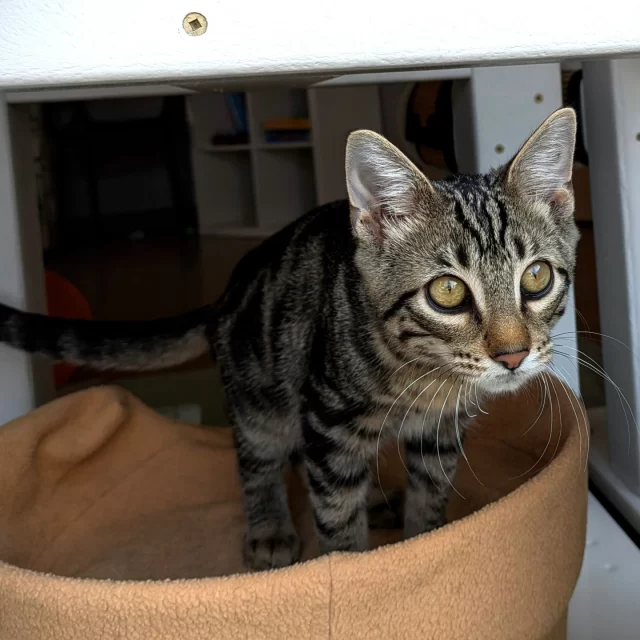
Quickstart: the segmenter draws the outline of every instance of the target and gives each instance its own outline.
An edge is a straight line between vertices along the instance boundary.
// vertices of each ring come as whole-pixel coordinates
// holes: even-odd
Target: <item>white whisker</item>
[[[628,432],[628,452],[630,455],[631,443],[631,426],[629,422],[629,418],[627,412],[627,407],[635,426],[636,432],[638,432],[638,425],[632,408],[625,395],[620,388],[603,368],[592,358],[580,350],[566,346],[561,348],[569,348],[581,355],[573,357],[558,350],[552,350],[556,354],[564,357],[570,361],[576,360],[587,369],[600,376],[604,381],[609,383],[613,387],[617,394],[624,414]],[[588,358],[593,364],[584,359]]]
[[[585,317],[575,304],[573,304],[568,301],[567,302],[568,307],[572,307],[576,314],[583,322],[588,332],[591,333],[590,329],[589,324]],[[559,335],[563,335],[568,332],[564,332],[561,334],[557,334]]]
[[[439,432],[442,418],[445,406],[453,388],[453,385],[452,385],[443,402],[442,405],[437,425],[436,432],[436,449],[439,463],[443,474],[448,483],[451,487],[461,498],[466,500],[466,497],[461,494],[454,486],[452,482],[449,478],[444,468],[441,457],[439,447]],[[446,381],[450,379],[451,375]]]
[[[552,336],[554,343],[557,339],[564,340],[568,340],[572,339],[574,335],[585,335],[589,337],[594,336],[599,336],[610,340],[626,348],[629,352],[636,360],[640,365],[640,357],[631,348],[631,347],[624,342],[612,336],[598,332],[580,330],[573,332],[563,332]],[[595,342],[597,341],[593,340],[591,341]],[[582,352],[585,356],[584,352]]]
[[[488,412],[484,411],[480,405],[479,403],[478,396],[478,383],[476,380],[474,387],[475,391],[476,405],[479,410],[485,415],[489,415]]]
[[[578,428],[580,439],[580,460],[582,457],[582,432],[580,428],[580,422],[574,404],[574,398],[577,400],[573,394],[570,395],[566,388],[570,386],[566,378],[558,371],[556,367],[551,367],[554,372],[564,383],[562,387],[572,407]],[[583,419],[585,427],[586,444],[585,459],[585,470],[588,463],[590,440],[587,418],[583,408],[581,410],[583,414]],[[580,467],[578,471],[580,471]]]
[[[542,405],[538,414],[535,420],[526,431],[522,433],[520,437],[524,437],[528,433],[529,433],[538,422],[543,413],[546,400],[546,395],[547,391],[546,387],[542,389],[542,383],[537,377],[536,379],[538,382],[543,393],[543,400]]]
[[[459,424],[459,407],[460,397],[462,390],[460,386],[456,402],[455,419],[455,427],[457,442],[460,449],[461,453],[469,468],[474,477],[481,486],[484,486],[474,471],[466,454],[464,450],[463,444],[460,433]]]
[[[468,379],[465,383],[465,394],[464,398],[465,406],[465,411],[467,415],[469,418],[473,418],[477,417],[477,414],[475,414],[471,415],[468,410],[467,404],[467,400],[469,396],[470,382]]]
[[[426,376],[438,370],[443,367],[436,367],[436,368],[420,376],[415,380],[406,386],[400,394],[395,399],[386,414],[379,431],[376,446],[376,469],[378,484],[381,485],[379,458],[379,451],[381,438],[384,430],[385,424],[394,407],[407,390]],[[381,486],[381,489],[382,493],[388,506],[390,506],[384,491]],[[419,358],[417,358],[407,364],[411,363]]]
[[[552,455],[547,463],[540,471],[543,471],[555,458],[561,443],[562,437],[563,428],[562,419],[562,413],[560,410],[560,403],[558,395],[555,387],[549,377],[548,373],[544,372],[543,374],[547,379],[549,383],[549,387],[553,390],[556,400],[559,411],[558,419],[560,424],[560,432],[556,442],[556,446]]]
[[[406,411],[403,417],[397,436],[397,450],[401,460],[406,472],[409,474],[409,471],[402,459],[400,444],[401,433],[403,429],[406,419],[412,408],[417,401],[437,380],[437,379],[430,382],[416,397],[412,402]]]
[[[528,469],[524,472],[510,479],[518,479],[532,472],[543,459],[550,445],[553,433],[553,408],[551,395],[548,389],[548,384],[546,380],[544,380],[545,385],[547,390],[547,394],[549,398],[550,414],[550,423],[549,438],[547,443],[544,449],[534,464]]]

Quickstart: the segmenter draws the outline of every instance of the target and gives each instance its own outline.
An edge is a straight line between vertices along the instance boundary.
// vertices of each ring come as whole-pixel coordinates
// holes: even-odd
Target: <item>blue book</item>
[[[248,119],[247,114],[245,94],[241,92],[234,92],[225,94],[227,105],[231,115],[235,132],[241,134],[246,134],[248,131]]]

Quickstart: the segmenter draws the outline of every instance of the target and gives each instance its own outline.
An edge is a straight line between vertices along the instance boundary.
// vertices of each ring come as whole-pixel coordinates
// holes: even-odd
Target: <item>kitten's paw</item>
[[[301,546],[299,536],[293,531],[276,531],[271,533],[251,532],[246,535],[244,543],[244,560],[247,567],[254,571],[259,571],[285,567],[294,563],[300,558]]]

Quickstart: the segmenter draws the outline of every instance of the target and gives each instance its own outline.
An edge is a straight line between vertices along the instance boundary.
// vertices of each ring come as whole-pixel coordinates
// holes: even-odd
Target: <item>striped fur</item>
[[[166,368],[186,362],[208,352],[209,348],[208,329],[212,324],[212,307],[206,307],[187,313],[180,317],[143,322],[105,322],[54,318],[32,313],[26,313],[0,304],[0,341],[20,350],[45,356],[79,366],[85,366],[97,370],[146,371]]]
[[[283,471],[302,460],[322,552],[367,548],[367,506],[371,474],[382,439],[404,441],[409,474],[404,508],[407,537],[441,526],[463,438],[476,406],[488,394],[514,390],[544,370],[550,356],[549,330],[563,311],[574,268],[578,234],[572,218],[573,202],[569,184],[575,117],[565,109],[545,122],[510,164],[487,175],[461,177],[430,183],[400,152],[375,133],[354,132],[347,145],[347,182],[351,201],[334,203],[314,210],[264,242],[239,263],[222,298],[214,306],[177,319],[148,324],[83,323],[44,318],[0,307],[0,338],[12,346],[96,367],[150,368],[200,353],[210,346],[216,352],[231,415],[248,522],[245,550],[247,564],[255,570],[283,566],[297,560],[300,546],[287,503]],[[461,313],[442,313],[429,304],[424,290],[431,280],[447,273],[463,280],[471,291],[472,304]],[[525,268],[536,260],[547,260],[553,266],[554,280],[549,292],[539,300],[523,299],[518,282]],[[524,349],[531,353],[516,371],[509,371],[491,358],[493,354]]]

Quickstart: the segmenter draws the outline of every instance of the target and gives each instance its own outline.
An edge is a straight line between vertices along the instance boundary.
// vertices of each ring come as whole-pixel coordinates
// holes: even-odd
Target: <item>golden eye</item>
[[[528,266],[521,278],[521,288],[524,294],[533,297],[540,297],[547,293],[550,288],[553,274],[550,266],[547,262],[537,261]]]
[[[428,286],[427,291],[430,301],[438,308],[445,310],[454,310],[462,307],[467,300],[468,296],[468,290],[466,285],[458,278],[451,276],[443,276],[433,280]]]

